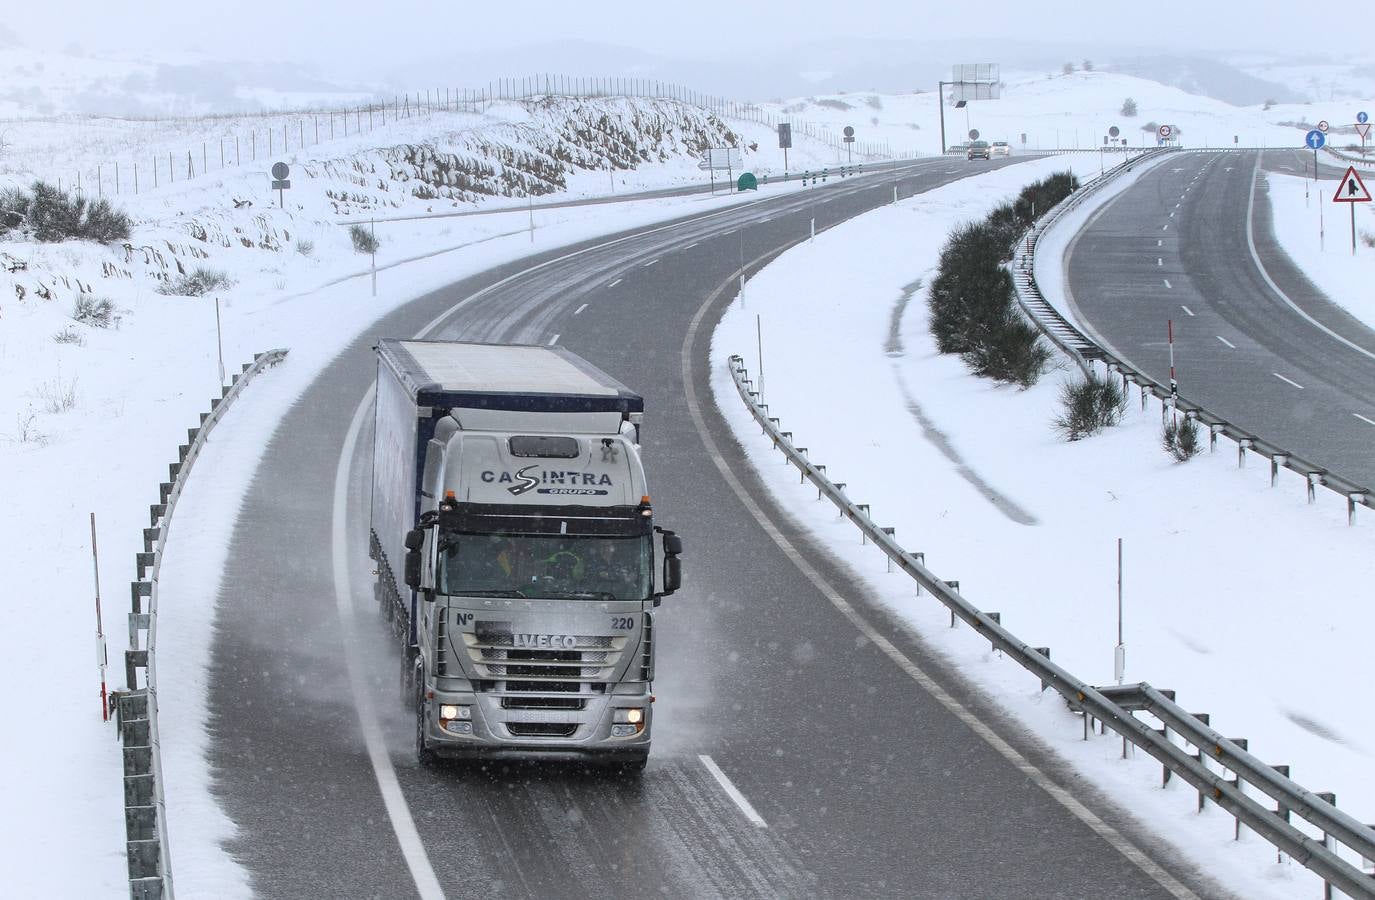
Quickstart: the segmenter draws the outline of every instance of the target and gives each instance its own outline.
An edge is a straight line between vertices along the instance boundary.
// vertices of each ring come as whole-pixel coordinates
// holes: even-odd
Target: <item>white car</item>
[[[994,156],[1010,156],[1010,146],[1008,142],[1004,141],[994,141],[991,146],[991,154]]]

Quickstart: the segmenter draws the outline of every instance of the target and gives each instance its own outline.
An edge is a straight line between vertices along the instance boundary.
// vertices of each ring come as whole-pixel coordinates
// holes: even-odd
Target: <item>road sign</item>
[[[1173,132],[1173,128],[1167,124],[1159,125],[1158,133],[1161,138],[1169,139]]]
[[[1325,134],[1319,130],[1315,129],[1310,131],[1306,134],[1305,141],[1305,145],[1315,151],[1322,148],[1325,144],[1326,138]]]
[[[1371,124],[1367,123],[1358,123],[1355,127],[1358,134],[1362,139],[1364,141],[1368,135],[1371,129]]]
[[[790,123],[782,123],[778,125],[778,137],[780,149],[788,149],[792,147],[792,135]]]
[[[707,157],[699,163],[698,168],[702,170],[729,170],[742,168],[742,160],[740,148],[711,148],[707,150]]]
[[[1020,136],[1021,144],[1025,145],[1027,142],[1027,134],[1022,132]]]
[[[1369,118],[1366,112],[1362,111],[1357,113],[1357,122],[1361,124],[1367,123]]]
[[[1356,203],[1361,202],[1372,202],[1372,196],[1354,167],[1349,167],[1333,196],[1332,202]]]
[[[271,189],[279,190],[279,208],[283,206],[283,191],[291,187],[289,176],[290,171],[288,165],[282,162],[277,162],[272,166],[271,171],[273,178],[271,185]]]
[[[971,129],[968,134],[970,140],[976,140],[979,138],[980,132],[976,129]]]
[[[1329,131],[1329,123],[1325,120],[1320,120],[1317,126],[1318,130],[1319,130],[1325,134]]]
[[[844,137],[848,139],[853,140],[855,133],[855,129],[851,126],[844,126],[843,133]]]
[[[756,176],[752,173],[746,172],[741,175],[737,182],[737,187],[738,191],[753,190],[758,190],[758,184]]]
[[[1113,138],[1117,138],[1120,134],[1120,129],[1116,126],[1111,126],[1108,132],[1109,136]]]

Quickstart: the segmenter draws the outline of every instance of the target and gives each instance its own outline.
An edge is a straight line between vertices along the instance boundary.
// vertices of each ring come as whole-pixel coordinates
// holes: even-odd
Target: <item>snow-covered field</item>
[[[1375,102],[1343,99],[1307,104],[1278,104],[1266,110],[1258,106],[1239,107],[1145,79],[1104,71],[1077,71],[1069,75],[1057,73],[1004,72],[1002,99],[971,101],[965,109],[945,108],[946,146],[965,141],[969,129],[977,129],[981,140],[1008,141],[1015,150],[1092,149],[1100,147],[1114,125],[1133,148],[1156,143],[1155,129],[1160,123],[1173,125],[1183,147],[1239,146],[1302,147],[1304,133],[1323,119],[1333,124],[1332,140],[1360,142],[1349,125],[1362,108],[1375,112]],[[939,153],[940,124],[934,84],[921,93],[894,95],[860,92],[802,98],[763,105],[768,113],[799,115],[837,130],[853,125],[859,140],[888,142],[895,152]],[[1126,98],[1136,101],[1136,116],[1121,114]]]
[[[1343,808],[1365,821],[1375,818],[1375,723],[1353,703],[1348,686],[1362,684],[1375,613],[1363,598],[1375,568],[1369,549],[1370,519],[1350,529],[1339,498],[1310,507],[1296,478],[1272,490],[1262,466],[1237,470],[1234,454],[1220,451],[1178,466],[1160,448],[1160,410],[1133,405],[1123,425],[1091,439],[1065,444],[1052,430],[1061,383],[1076,375],[1068,365],[1026,392],[972,378],[957,359],[938,355],[927,329],[925,298],[939,248],[952,225],[981,215],[1034,177],[1065,167],[1064,160],[1047,160],[958,183],[853,220],[787,252],[746,284],[748,308],[732,307],[712,339],[713,385],[718,402],[769,487],[788,510],[850,565],[861,583],[1035,734],[1243,897],[1320,896],[1322,887],[1301,865],[1280,863],[1268,842],[1249,834],[1234,843],[1231,817],[1212,807],[1198,815],[1195,792],[1175,780],[1161,790],[1159,766],[1143,757],[1122,762],[1120,742],[1109,736],[1082,742],[1079,723],[1059,699],[965,628],[951,630],[946,610],[927,596],[915,596],[907,576],[887,573],[886,559],[796,477],[744,410],[727,369],[728,355],[738,352],[756,372],[755,316],[761,316],[768,406],[857,501],[871,503],[875,521],[895,529],[904,546],[925,552],[928,566],[1031,644],[1049,646],[1056,661],[1091,683],[1111,684],[1116,636],[1116,541],[1124,539],[1126,679],[1179,690],[1179,701],[1227,734],[1249,739],[1253,754],[1292,766],[1293,777],[1312,790],[1334,790]],[[901,349],[889,345],[897,315]]]

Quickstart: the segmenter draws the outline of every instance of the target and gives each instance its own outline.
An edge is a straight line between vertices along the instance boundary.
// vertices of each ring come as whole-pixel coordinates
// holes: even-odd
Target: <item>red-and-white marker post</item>
[[[1173,325],[1172,320],[1167,320],[1167,335],[1169,351],[1169,355],[1170,373],[1169,377],[1170,389],[1170,404],[1171,416],[1173,420],[1177,401],[1178,392],[1174,359],[1173,340]]]
[[[1334,194],[1332,202],[1348,204],[1350,209],[1352,256],[1356,253],[1355,203],[1372,202],[1371,193],[1353,167],[1349,167],[1339,184]]]

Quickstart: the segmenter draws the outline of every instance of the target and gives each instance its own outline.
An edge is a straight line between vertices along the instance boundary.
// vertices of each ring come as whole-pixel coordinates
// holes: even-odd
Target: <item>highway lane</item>
[[[1069,248],[1066,263],[1073,304],[1087,327],[1118,354],[1163,383],[1169,380],[1167,321],[1174,320],[1175,357],[1181,394],[1229,421],[1355,482],[1375,486],[1375,424],[1375,334],[1325,297],[1290,261],[1273,239],[1262,164],[1291,165],[1291,151],[1181,154],[1157,165],[1095,215]]]
[[[389,315],[341,354],[296,403],[291,428],[275,435],[237,520],[220,605],[211,671],[212,761],[220,796],[241,831],[230,850],[248,866],[261,896],[408,896],[414,889],[406,858],[420,855],[448,896],[888,896],[1170,897],[1169,893],[939,704],[847,621],[758,525],[714,467],[687,406],[681,363],[690,322],[702,312],[706,332],[685,351],[712,440],[771,519],[831,584],[839,586],[886,639],[920,663],[1038,767],[1083,795],[1075,777],[940,666],[904,628],[867,603],[846,572],[770,504],[709,398],[705,337],[727,300],[740,258],[757,263],[804,237],[811,214],[823,228],[892,200],[889,180],[852,180],[572,248],[554,251],[465,279]],[[366,548],[366,431],[356,449],[347,520],[353,594],[336,608],[329,553],[335,467],[351,417],[373,378],[371,343],[378,336],[411,335],[451,308],[434,333],[439,337],[544,342],[555,338],[646,395],[645,457],[658,520],[684,534],[686,587],[661,608],[654,754],[638,783],[569,768],[421,769],[413,763],[410,713],[396,701],[397,652],[374,613]],[[399,844],[373,773],[345,663],[361,674],[364,705],[375,710],[417,842]],[[905,197],[989,166],[933,159],[910,167],[900,186]],[[1093,811],[1157,859],[1169,858],[1120,811],[1089,796]],[[768,827],[753,824],[715,780],[704,754],[748,797]],[[1220,893],[1191,874],[1174,871],[1204,897]]]

